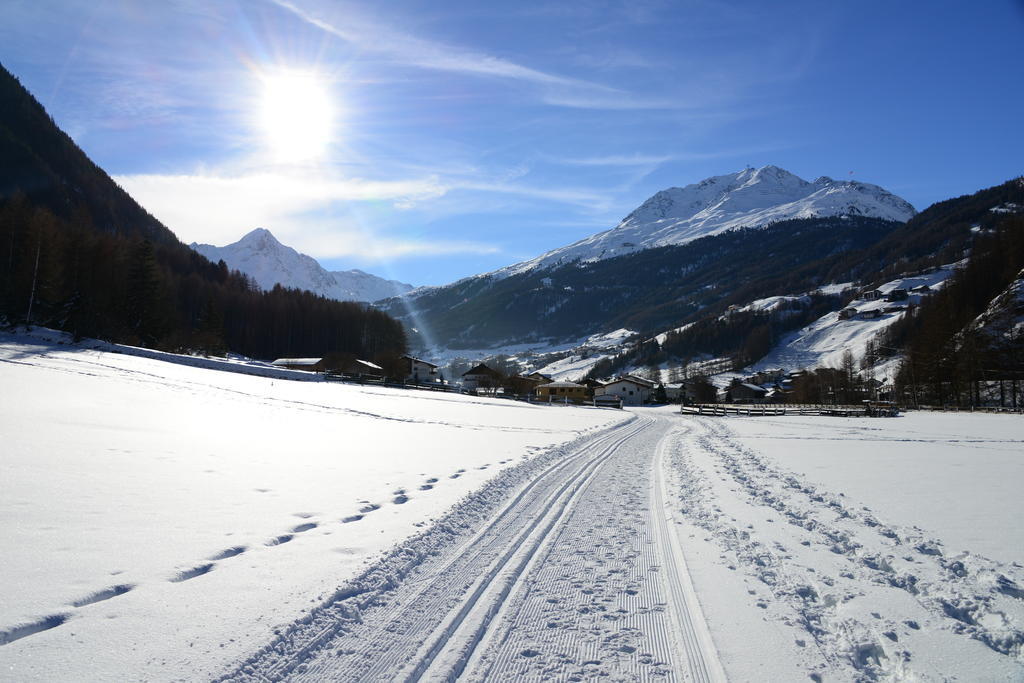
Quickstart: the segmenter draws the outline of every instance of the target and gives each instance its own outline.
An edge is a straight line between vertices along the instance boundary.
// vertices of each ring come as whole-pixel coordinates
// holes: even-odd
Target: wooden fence
[[[871,409],[864,405],[789,404],[698,404],[681,406],[681,414],[710,415],[724,416],[728,415],[751,416],[817,415],[822,416],[855,417],[892,415],[896,412],[894,408],[882,409],[875,407]]]
[[[333,371],[328,371],[324,374],[327,381],[335,381],[365,385],[371,385],[395,388],[402,388],[446,392],[456,391],[452,385],[446,384],[409,383],[388,381],[380,377],[350,373],[344,373]]]

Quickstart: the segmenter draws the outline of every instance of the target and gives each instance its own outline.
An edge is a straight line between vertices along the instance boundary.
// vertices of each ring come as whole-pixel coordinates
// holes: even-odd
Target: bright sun
[[[323,155],[332,137],[334,113],[327,87],[313,72],[283,71],[262,76],[263,89],[260,110],[260,124],[271,152],[280,161],[294,162],[309,160]]]

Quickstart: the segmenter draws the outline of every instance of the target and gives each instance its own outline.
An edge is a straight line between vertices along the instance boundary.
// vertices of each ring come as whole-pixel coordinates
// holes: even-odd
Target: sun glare
[[[310,160],[323,155],[332,137],[334,120],[334,111],[326,84],[312,72],[285,71],[267,75],[262,78],[263,89],[260,110],[260,124],[268,147],[277,160],[290,162]]]

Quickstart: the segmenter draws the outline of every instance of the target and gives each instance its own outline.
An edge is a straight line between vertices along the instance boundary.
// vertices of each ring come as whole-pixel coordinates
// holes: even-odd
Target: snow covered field
[[[840,491],[895,524],[921,526],[925,533],[941,542],[949,554],[968,550],[1002,562],[1024,564],[1024,494],[1024,418],[1016,415],[910,412],[894,420],[824,419],[798,416],[728,421],[742,444],[771,458],[774,462],[829,490]]]
[[[1019,522],[1024,514],[1024,421],[1019,416],[913,414],[891,419],[802,417],[768,418],[686,418],[688,431],[678,437],[671,462],[679,493],[677,507],[688,565],[726,671],[735,680],[1024,680],[1024,544]]]
[[[678,415],[672,407],[626,411],[536,406],[489,399],[250,376],[6,335],[0,338],[0,548],[0,680],[331,680],[412,678],[678,680],[1024,680],[1024,495],[1024,423],[1019,416],[915,413],[895,419],[721,418]]]
[[[412,534],[501,471],[552,446],[626,419],[620,411],[540,406],[434,393],[269,379],[59,345],[24,336],[0,336],[0,548],[0,680],[104,680],[204,680],[271,639],[275,628],[302,616],[385,549]]]

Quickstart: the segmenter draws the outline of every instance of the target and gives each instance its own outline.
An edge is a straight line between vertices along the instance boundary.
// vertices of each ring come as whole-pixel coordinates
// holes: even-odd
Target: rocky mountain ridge
[[[205,244],[192,243],[190,247],[212,261],[224,260],[230,268],[239,270],[253,278],[262,289],[269,290],[277,284],[287,287],[306,290],[335,300],[371,302],[404,294],[412,290],[412,285],[382,278],[357,269],[345,271],[327,271],[313,258],[281,243],[266,228],[256,228],[235,243],[221,247]]]
[[[784,220],[847,215],[905,222],[916,214],[914,207],[904,200],[876,185],[848,180],[836,180],[823,176],[810,183],[773,164],[758,168],[748,168],[735,173],[711,177],[684,187],[671,187],[656,193],[627,216],[615,227],[520,263],[499,270],[494,274],[502,276],[574,261],[594,261],[637,252],[646,249],[684,244],[696,239],[736,229],[757,228]]]

